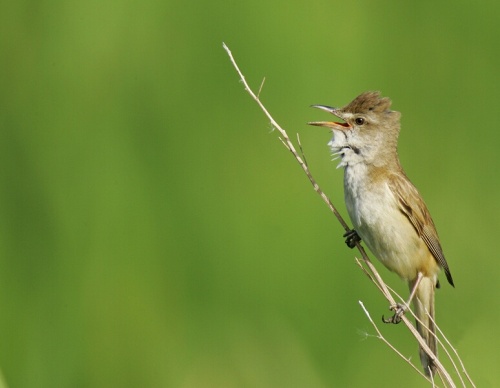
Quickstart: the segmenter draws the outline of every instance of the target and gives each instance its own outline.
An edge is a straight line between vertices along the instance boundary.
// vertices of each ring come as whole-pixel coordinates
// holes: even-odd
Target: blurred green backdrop
[[[458,349],[473,378],[479,386],[500,386],[498,322],[498,260],[495,244],[499,223],[498,95],[500,56],[499,2],[425,1],[414,3],[382,1],[224,1],[186,2],[141,0],[73,2],[56,1],[18,1],[1,4],[0,23],[0,367],[10,387],[276,387],[379,386],[404,381],[405,387],[424,386],[423,381],[379,341],[363,333],[374,334],[357,302],[362,299],[375,317],[387,312],[387,305],[354,264],[354,253],[344,246],[341,230],[253,101],[246,95],[221,45],[226,41],[254,88],[266,77],[261,99],[290,134],[300,133],[312,172],[343,213],[342,172],[329,160],[328,131],[306,126],[306,121],[326,119],[322,113],[307,107],[311,104],[343,105],[364,90],[381,90],[404,115],[399,154],[408,173],[422,193],[435,219],[457,288],[444,284],[437,297],[438,322]],[[402,327],[384,327],[385,334],[408,356],[418,359],[416,346]],[[405,293],[406,286],[394,275],[380,269],[391,285]]]

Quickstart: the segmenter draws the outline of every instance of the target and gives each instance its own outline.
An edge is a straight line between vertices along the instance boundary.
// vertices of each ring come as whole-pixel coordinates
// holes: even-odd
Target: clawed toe
[[[401,322],[403,316],[407,309],[407,306],[402,304],[397,303],[396,305],[390,307],[391,310],[394,311],[394,315],[386,320],[384,316],[382,316],[382,320],[384,323],[388,323],[397,324]]]
[[[352,229],[353,230],[348,231],[345,233],[344,233],[343,237],[346,237],[345,243],[346,243],[348,247],[352,249],[353,248],[357,245],[355,244],[361,241],[361,239],[356,230]]]

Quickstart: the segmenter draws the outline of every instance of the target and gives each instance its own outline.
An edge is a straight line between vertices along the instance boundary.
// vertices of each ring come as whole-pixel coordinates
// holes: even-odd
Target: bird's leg
[[[343,237],[346,237],[345,243],[346,243],[348,247],[352,249],[353,248],[356,246],[356,243],[361,241],[361,238],[356,231],[357,230],[352,229],[343,234]]]
[[[394,311],[394,315],[390,318],[386,319],[382,316],[383,323],[391,323],[396,324],[400,323],[404,314],[409,307],[415,295],[419,285],[424,275],[420,272],[418,272],[417,278],[414,284],[412,289],[408,300],[405,304],[397,303],[389,308]]]

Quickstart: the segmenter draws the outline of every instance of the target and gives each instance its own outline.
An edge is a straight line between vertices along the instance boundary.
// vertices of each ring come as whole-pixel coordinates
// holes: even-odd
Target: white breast
[[[367,174],[367,168],[365,164],[361,163],[346,168],[344,180],[345,199],[348,212],[356,230],[373,254],[389,269],[405,279],[411,279],[415,277],[418,264],[421,260],[425,260],[428,250],[424,242],[417,234],[413,226],[406,217],[399,209],[396,199],[387,184],[382,180],[372,183]]]

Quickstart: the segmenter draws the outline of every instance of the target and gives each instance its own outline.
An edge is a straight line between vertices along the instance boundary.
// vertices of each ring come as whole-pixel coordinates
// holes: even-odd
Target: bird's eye
[[[358,125],[363,125],[365,123],[365,119],[361,117],[357,117],[355,120],[355,123]]]

